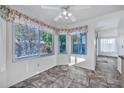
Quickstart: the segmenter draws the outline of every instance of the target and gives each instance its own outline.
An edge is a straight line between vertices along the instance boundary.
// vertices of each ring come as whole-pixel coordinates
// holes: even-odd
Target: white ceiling
[[[118,24],[120,20],[119,18],[109,18],[102,20],[98,21],[95,28],[96,28],[96,31],[100,31],[108,29],[114,29],[118,27]]]
[[[45,9],[41,8],[41,5],[11,5],[10,7],[19,11],[29,16],[37,19],[51,25],[58,27],[61,27],[59,26],[63,27],[68,24],[69,25],[70,23],[70,25],[75,23],[90,19],[95,18],[99,16],[100,16],[114,12],[119,11],[124,9],[124,6],[122,5],[92,5],[91,8],[82,9],[83,6],[84,8],[84,5],[78,5],[70,6],[73,8],[69,11],[71,11],[74,16],[75,16],[76,20],[75,22],[68,21],[66,22],[67,21],[58,22],[54,21],[54,18],[60,13],[61,9],[60,10],[58,9]],[[57,7],[61,8],[63,6],[56,5],[58,6],[54,6],[54,5],[51,7]]]

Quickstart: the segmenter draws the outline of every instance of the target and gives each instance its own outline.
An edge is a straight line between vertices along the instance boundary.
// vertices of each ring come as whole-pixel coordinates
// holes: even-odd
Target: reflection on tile
[[[117,88],[121,87],[120,82],[120,75],[118,71],[116,70],[117,66],[117,60],[116,58],[104,57],[98,57],[97,60],[96,69],[97,70],[93,71],[86,69],[74,66],[63,65],[57,66],[54,67],[46,71],[34,76],[19,83],[11,87],[14,88],[89,88],[106,88],[110,87],[113,88]]]

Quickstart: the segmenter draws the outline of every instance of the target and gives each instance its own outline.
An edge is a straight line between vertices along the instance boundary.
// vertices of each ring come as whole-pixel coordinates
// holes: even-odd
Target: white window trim
[[[88,48],[87,43],[87,32],[83,32],[86,33],[86,53],[84,54],[76,53],[78,54],[73,53],[73,32],[71,35],[71,54],[76,55],[87,55],[87,46]],[[78,48],[79,50],[79,45]],[[78,33],[80,33],[79,31]]]

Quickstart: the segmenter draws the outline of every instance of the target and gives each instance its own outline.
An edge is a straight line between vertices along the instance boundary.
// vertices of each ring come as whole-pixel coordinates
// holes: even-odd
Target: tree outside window
[[[39,54],[41,55],[53,53],[53,35],[51,33],[40,31],[38,27],[36,26],[29,25],[17,23],[15,23],[15,54],[16,58],[21,58],[33,56],[38,56]]]
[[[86,33],[82,32],[74,32],[72,35],[72,53],[75,54],[86,54]]]
[[[59,35],[59,52],[62,53],[66,53],[66,35]]]
[[[52,34],[44,31],[41,31],[40,34],[40,47],[41,55],[53,53],[53,38]]]

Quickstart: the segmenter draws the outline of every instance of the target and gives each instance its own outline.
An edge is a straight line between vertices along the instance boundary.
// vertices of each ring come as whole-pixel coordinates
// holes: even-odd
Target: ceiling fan
[[[65,20],[63,21],[68,21],[69,20],[73,22],[77,20],[76,19],[73,15],[71,11],[75,10],[86,9],[92,7],[88,5],[81,6],[69,5],[60,6],[58,5],[52,6],[54,5],[42,5],[41,8],[44,9],[58,10],[60,10],[60,14],[59,12],[58,17],[57,15],[54,19],[54,21]]]

